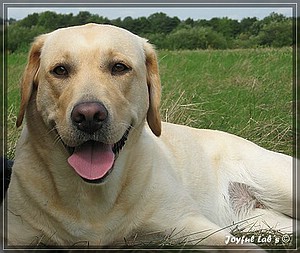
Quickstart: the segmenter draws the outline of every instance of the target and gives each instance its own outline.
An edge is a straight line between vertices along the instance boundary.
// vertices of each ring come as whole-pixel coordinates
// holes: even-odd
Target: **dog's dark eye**
[[[112,70],[111,70],[113,75],[122,74],[130,70],[131,69],[124,64],[122,63],[117,63],[113,65]]]
[[[67,69],[63,66],[58,66],[54,68],[52,72],[56,75],[59,76],[67,76],[68,74],[68,73]]]

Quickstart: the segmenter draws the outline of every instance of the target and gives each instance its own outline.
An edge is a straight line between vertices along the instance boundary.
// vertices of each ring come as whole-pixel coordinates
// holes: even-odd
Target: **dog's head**
[[[21,103],[20,110],[17,120],[17,126],[21,125],[27,106],[35,90],[36,107],[44,122],[51,129],[55,129],[59,138],[70,152],[69,163],[80,176],[89,180],[97,180],[106,176],[113,166],[116,154],[122,149],[128,136],[132,129],[141,127],[146,118],[153,133],[158,137],[161,132],[161,125],[159,109],[161,91],[157,60],[155,52],[151,45],[145,40],[123,29],[108,25],[89,24],[82,26],[60,29],[37,38],[32,46],[21,86]]]

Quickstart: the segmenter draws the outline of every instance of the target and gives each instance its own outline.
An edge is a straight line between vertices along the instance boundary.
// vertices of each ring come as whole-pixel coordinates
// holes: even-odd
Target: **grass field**
[[[161,113],[165,121],[189,125],[193,127],[223,130],[243,137],[269,149],[289,154],[293,154],[292,142],[293,138],[292,131],[292,106],[293,92],[292,88],[293,74],[292,51],[291,47],[281,49],[232,50],[218,51],[213,50],[197,51],[158,51],[159,61],[163,89]],[[8,108],[7,112],[8,116],[8,157],[13,158],[15,145],[19,132],[15,127],[15,122],[19,104],[19,83],[26,61],[27,55],[22,53],[8,55],[7,79],[8,83]]]
[[[160,62],[163,87],[163,104],[162,108],[163,114],[172,114],[164,117],[178,123],[184,122],[194,127],[216,129],[222,130],[242,136],[267,148],[292,155],[292,106],[293,92],[292,88],[293,76],[292,49],[286,48],[284,49],[270,49],[222,51],[172,52],[160,52]],[[176,112],[170,113],[167,108],[171,108],[180,96],[180,113]]]

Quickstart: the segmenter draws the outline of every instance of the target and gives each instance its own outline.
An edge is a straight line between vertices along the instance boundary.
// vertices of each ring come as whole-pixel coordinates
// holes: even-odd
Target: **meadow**
[[[206,50],[184,51],[158,51],[159,62],[162,85],[162,101],[161,112],[163,120],[175,123],[188,125],[193,127],[215,129],[232,133],[243,137],[269,149],[288,154],[293,154],[293,133],[292,129],[293,109],[293,53],[291,48],[282,48],[280,49],[255,49],[233,50]],[[7,157],[13,158],[17,138],[20,133],[20,129],[16,129],[15,123],[19,105],[19,85],[23,70],[26,65],[27,53],[8,53],[7,67]]]

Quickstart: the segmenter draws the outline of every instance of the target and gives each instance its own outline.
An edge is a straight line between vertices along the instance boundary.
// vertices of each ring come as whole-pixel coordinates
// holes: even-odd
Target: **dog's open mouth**
[[[103,181],[110,173],[114,167],[114,163],[116,159],[118,154],[124,146],[126,141],[129,134],[130,128],[128,128],[121,139],[117,143],[113,144],[107,144],[91,140],[84,143],[74,148],[68,148],[71,154],[68,159],[68,163],[72,166],[79,176],[80,175],[86,182],[93,183],[99,183]]]

